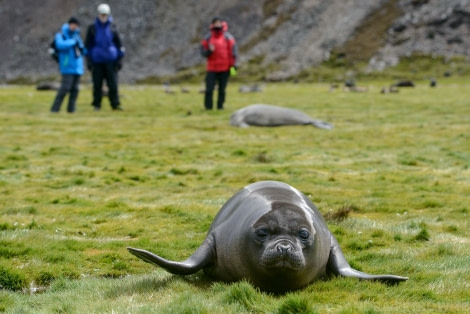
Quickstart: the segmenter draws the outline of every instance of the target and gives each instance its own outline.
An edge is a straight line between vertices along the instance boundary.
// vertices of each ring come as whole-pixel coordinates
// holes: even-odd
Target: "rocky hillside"
[[[229,23],[230,31],[237,39],[240,50],[239,64],[241,68],[250,61],[256,60],[265,70],[265,79],[270,80],[281,80],[293,77],[301,71],[329,59],[332,51],[339,52],[350,60],[368,61],[371,70],[378,70],[397,63],[401,57],[417,52],[434,55],[452,56],[469,54],[470,42],[467,37],[470,29],[470,0],[243,0],[141,0],[137,1],[109,0],[112,13],[127,50],[127,56],[120,80],[127,82],[134,82],[150,77],[170,76],[182,70],[201,71],[204,61],[199,54],[199,40],[207,31],[211,16],[218,15],[224,17]],[[82,20],[82,33],[85,33],[86,26],[93,21],[99,1],[71,0],[0,0],[0,79],[0,83],[23,81],[33,82],[43,79],[57,76],[56,66],[46,52],[52,36],[72,14]]]

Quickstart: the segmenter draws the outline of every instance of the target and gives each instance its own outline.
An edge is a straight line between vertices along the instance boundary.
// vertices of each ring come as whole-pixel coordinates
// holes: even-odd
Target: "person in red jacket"
[[[232,67],[236,67],[237,49],[236,42],[233,36],[228,31],[228,27],[227,23],[217,16],[211,20],[210,31],[201,42],[201,52],[202,56],[207,58],[207,71],[205,80],[206,86],[204,100],[204,105],[206,110],[211,110],[213,107],[213,92],[216,84],[218,84],[218,88],[217,109],[221,110],[224,108],[225,96],[225,91],[230,74],[230,70]]]

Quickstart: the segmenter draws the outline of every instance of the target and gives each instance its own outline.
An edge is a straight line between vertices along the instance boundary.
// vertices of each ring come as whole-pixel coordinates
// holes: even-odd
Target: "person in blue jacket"
[[[93,23],[88,28],[85,41],[85,45],[89,52],[87,60],[87,65],[92,74],[93,86],[93,100],[92,105],[95,111],[99,111],[101,107],[102,96],[102,85],[105,80],[108,87],[108,95],[111,106],[113,110],[123,110],[120,103],[118,88],[118,72],[122,66],[122,59],[125,53],[125,49],[122,45],[120,37],[114,26],[110,8],[108,4],[102,3],[97,7],[98,15]]]
[[[80,36],[79,22],[77,18],[71,17],[67,23],[63,24],[60,32],[56,33],[55,37],[55,41],[58,52],[59,69],[62,76],[61,85],[57,93],[51,108],[51,112],[56,113],[60,111],[60,108],[64,98],[69,92],[69,96],[67,110],[68,113],[74,113],[76,109],[76,102],[79,92],[79,86],[80,78],[84,72],[83,58],[82,56],[86,54],[86,49]]]

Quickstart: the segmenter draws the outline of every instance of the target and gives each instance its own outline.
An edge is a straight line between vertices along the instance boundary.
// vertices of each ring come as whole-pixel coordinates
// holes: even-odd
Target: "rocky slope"
[[[301,71],[328,59],[332,51],[339,51],[351,60],[369,60],[370,69],[377,70],[397,63],[400,57],[416,52],[443,56],[468,55],[470,46],[467,36],[470,26],[470,0],[267,0],[263,1],[235,0],[141,0],[137,1],[111,0],[110,4],[115,21],[127,50],[127,55],[120,79],[125,82],[133,82],[150,77],[170,76],[183,69],[200,69],[204,61],[199,54],[199,40],[207,32],[210,19],[215,15],[220,15],[228,21],[231,33],[236,37],[240,48],[240,67],[250,60],[257,60],[266,70],[265,77],[269,80],[283,80],[294,76]],[[0,83],[20,81],[34,81],[57,76],[56,66],[47,53],[48,45],[54,32],[72,15],[77,16],[82,22],[82,32],[85,33],[86,26],[93,21],[98,1],[73,0],[0,0],[0,79]]]

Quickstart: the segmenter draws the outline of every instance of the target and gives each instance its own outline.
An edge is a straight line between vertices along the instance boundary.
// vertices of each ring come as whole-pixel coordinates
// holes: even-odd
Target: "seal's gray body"
[[[323,121],[313,119],[304,113],[300,111],[293,109],[263,104],[253,104],[235,111],[230,118],[230,125],[239,127],[260,126],[274,126],[297,125],[312,125],[319,128],[328,129],[333,129],[332,125]]]
[[[174,274],[184,275],[191,274],[203,269],[207,275],[215,279],[230,282],[246,279],[264,291],[284,292],[301,288],[313,281],[323,277],[328,273],[371,280],[378,280],[392,283],[405,280],[408,278],[391,275],[370,275],[351,268],[344,256],[336,239],[331,233],[317,208],[305,195],[287,184],[274,181],[263,181],[246,186],[227,201],[216,216],[203,243],[187,260],[180,262],[169,261],[148,251],[132,248],[127,248],[131,253],[145,261],[159,266]]]

